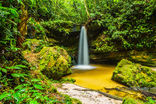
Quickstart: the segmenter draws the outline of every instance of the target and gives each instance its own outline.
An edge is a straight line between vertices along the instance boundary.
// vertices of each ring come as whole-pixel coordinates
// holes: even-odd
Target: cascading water
[[[83,26],[81,29],[80,37],[79,42],[79,47],[78,60],[78,65],[88,65],[89,63],[88,47],[87,35],[86,28]]]
[[[89,58],[88,45],[87,36],[87,32],[85,26],[82,26],[80,34],[79,44],[78,59],[78,65],[74,66],[73,69],[81,69],[85,70],[94,69],[95,67],[89,65]]]

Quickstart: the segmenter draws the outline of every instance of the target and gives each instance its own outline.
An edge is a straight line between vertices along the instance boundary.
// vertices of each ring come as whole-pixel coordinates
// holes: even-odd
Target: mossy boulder
[[[23,47],[28,50],[29,50],[35,53],[39,52],[43,47],[48,46],[46,41],[34,39],[25,39],[27,40],[23,43]]]
[[[150,67],[143,66],[139,64],[132,63],[132,62],[125,59],[122,59],[118,64],[113,73],[112,80],[113,78],[113,80],[128,86],[133,87],[156,87],[156,72],[151,69]]]
[[[63,76],[71,73],[70,64],[71,66],[71,59],[66,50],[60,47],[56,46],[52,47],[44,47],[40,52],[38,56],[39,60],[40,60],[39,65],[39,70],[49,78],[55,79],[59,79]]]

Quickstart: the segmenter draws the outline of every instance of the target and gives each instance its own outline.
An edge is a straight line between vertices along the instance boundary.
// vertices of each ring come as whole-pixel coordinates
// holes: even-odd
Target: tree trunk
[[[27,35],[27,21],[29,17],[28,16],[28,12],[29,11],[25,10],[25,6],[23,4],[21,7],[22,13],[20,17],[20,21],[21,20],[19,24],[18,25],[18,31],[19,31],[21,35],[20,34],[17,38],[17,46],[21,48],[23,48],[23,46],[22,45],[25,39],[25,35]]]

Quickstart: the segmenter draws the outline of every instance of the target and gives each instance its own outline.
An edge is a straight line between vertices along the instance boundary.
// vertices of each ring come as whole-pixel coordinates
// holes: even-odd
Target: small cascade
[[[81,69],[85,70],[94,69],[95,67],[89,65],[89,56],[88,47],[87,32],[85,26],[82,26],[80,34],[79,44],[78,59],[78,65],[74,66],[73,69]]]

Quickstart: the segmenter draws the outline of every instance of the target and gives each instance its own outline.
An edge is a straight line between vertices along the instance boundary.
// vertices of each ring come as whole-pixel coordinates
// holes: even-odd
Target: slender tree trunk
[[[88,18],[90,18],[90,17],[87,6],[86,1],[87,0],[84,0],[84,4],[86,11]]]

